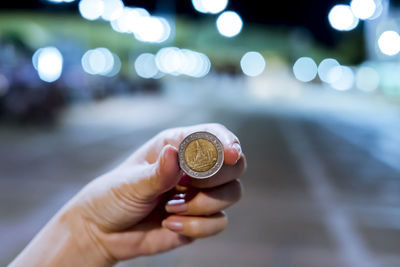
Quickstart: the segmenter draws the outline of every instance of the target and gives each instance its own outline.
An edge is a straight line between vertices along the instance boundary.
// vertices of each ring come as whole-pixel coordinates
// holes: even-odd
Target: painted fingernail
[[[239,160],[242,153],[242,150],[240,144],[236,143],[235,142],[232,146],[237,152],[237,157],[236,162]]]
[[[167,228],[172,231],[179,232],[183,230],[183,223],[178,221],[166,220],[165,219],[162,223],[163,227]]]
[[[188,207],[189,206],[185,203],[185,199],[173,199],[169,201],[168,200],[166,207],[166,211],[170,213],[178,213],[187,211]]]
[[[185,193],[178,193],[174,195],[173,195],[172,199],[176,199],[174,200],[181,199],[185,199],[186,195]]]

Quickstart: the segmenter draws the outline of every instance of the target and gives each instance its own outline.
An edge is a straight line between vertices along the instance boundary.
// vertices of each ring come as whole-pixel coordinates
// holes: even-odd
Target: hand
[[[74,240],[81,239],[76,246],[87,249],[96,250],[93,254],[101,258],[94,261],[103,265],[110,265],[119,261],[145,255],[149,255],[170,250],[189,243],[198,238],[212,236],[223,230],[227,224],[227,217],[222,211],[239,200],[241,196],[241,185],[237,179],[242,175],[246,168],[246,161],[237,138],[223,126],[218,124],[206,124],[191,127],[170,129],[163,131],[145,144],[118,167],[110,172],[92,181],[67,204],[57,217],[56,221],[66,225]],[[193,179],[183,174],[179,167],[177,156],[177,148],[185,136],[195,131],[207,131],[212,133],[220,139],[224,147],[224,165],[219,172],[209,179]]]

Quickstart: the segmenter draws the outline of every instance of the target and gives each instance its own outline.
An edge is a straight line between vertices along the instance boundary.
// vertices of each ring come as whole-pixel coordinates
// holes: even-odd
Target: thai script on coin
[[[222,167],[224,160],[224,153],[223,146],[219,139],[214,135],[208,132],[196,132],[187,136],[181,143],[179,147],[178,154],[179,161],[181,169],[189,176],[200,179],[208,178],[216,173]]]

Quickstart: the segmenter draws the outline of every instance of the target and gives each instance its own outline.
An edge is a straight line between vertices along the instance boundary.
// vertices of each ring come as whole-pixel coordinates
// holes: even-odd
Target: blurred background
[[[57,0],[27,1],[0,1],[0,266],[9,263],[61,206],[89,181],[109,169],[162,129],[205,122],[221,122],[237,134],[248,157],[249,168],[244,178],[245,193],[241,203],[229,209],[230,225],[225,232],[213,238],[196,241],[193,245],[160,255],[122,263],[118,266],[224,266],[329,267],[346,266],[351,267],[400,266],[400,1],[378,0],[308,1],[202,0]]]

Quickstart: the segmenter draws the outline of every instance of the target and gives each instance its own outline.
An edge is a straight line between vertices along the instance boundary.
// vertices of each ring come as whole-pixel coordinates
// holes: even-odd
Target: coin
[[[178,156],[181,169],[189,176],[200,179],[208,178],[217,173],[222,166],[224,161],[224,153],[223,146],[219,139],[214,135],[208,132],[196,132],[187,136],[179,145]]]

